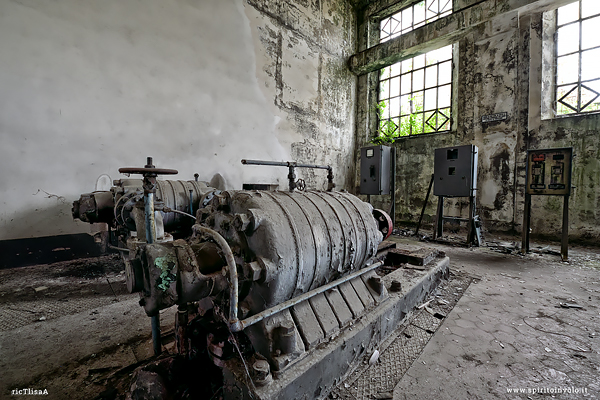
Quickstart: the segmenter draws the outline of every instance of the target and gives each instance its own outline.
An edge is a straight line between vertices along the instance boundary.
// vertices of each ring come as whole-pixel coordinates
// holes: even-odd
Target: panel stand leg
[[[467,247],[471,247],[474,241],[474,196],[470,196],[469,199],[469,217],[468,226],[467,243]]]
[[[436,223],[434,227],[434,233],[433,238],[436,239],[441,237],[443,233],[443,210],[444,196],[438,196],[438,203],[436,219]]]
[[[522,240],[521,253],[524,254],[529,253],[530,226],[531,206],[531,195],[526,193],[525,198],[525,207],[523,217]]]
[[[562,261],[568,261],[568,225],[569,221],[568,216],[568,211],[569,195],[564,195],[563,215],[562,230],[561,251],[561,255]]]
[[[160,318],[159,314],[151,317],[152,334],[153,344],[154,355],[160,355],[162,351],[161,337],[160,322]]]

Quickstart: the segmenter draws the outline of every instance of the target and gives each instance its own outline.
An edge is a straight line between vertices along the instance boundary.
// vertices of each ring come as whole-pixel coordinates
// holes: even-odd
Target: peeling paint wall
[[[566,2],[532,1],[464,1],[455,1],[455,10],[475,4],[479,7],[493,7],[497,10],[493,17],[487,20],[480,15],[469,14],[472,29],[464,33],[454,44],[456,54],[454,60],[456,93],[453,102],[454,125],[451,132],[403,138],[397,141],[396,220],[399,225],[417,224],[433,168],[434,149],[455,145],[474,144],[479,147],[479,170],[477,199],[478,213],[482,218],[484,229],[494,231],[521,231],[524,205],[525,163],[527,149],[573,147],[575,155],[573,177],[574,188],[570,204],[570,237],[597,243],[600,234],[600,114],[553,119],[542,119],[542,84],[548,88],[548,70],[543,73],[542,60],[552,48],[544,40],[543,11],[555,8]],[[563,197],[533,196],[532,234],[556,238],[560,237]],[[357,164],[359,148],[367,144],[376,127],[376,118],[366,99],[376,98],[377,72],[359,76],[357,126]],[[466,217],[468,213],[468,198],[446,201],[444,215]],[[373,24],[366,22],[359,27],[360,50],[365,50]],[[508,120],[482,124],[482,116],[501,112],[508,113]],[[424,221],[431,224],[436,215],[436,198],[427,205]],[[378,207],[389,208],[389,196],[372,196],[372,202]],[[421,38],[427,47],[444,42],[445,38],[433,35]],[[378,9],[378,3],[389,5],[389,1],[382,0],[371,3],[370,9]],[[358,21],[369,21],[368,16],[361,15]],[[415,31],[415,37],[424,36]]]
[[[355,50],[355,15],[347,0],[150,0],[57,1],[9,0],[0,2],[0,168],[0,188],[2,192],[0,215],[0,240],[90,231],[89,225],[72,221],[70,214],[71,203],[82,193],[96,190],[96,181],[104,174],[118,180],[118,167],[144,165],[147,156],[153,156],[155,166],[179,169],[178,179],[192,179],[196,171],[204,181],[221,172],[230,188],[241,188],[242,183],[280,183],[280,188],[287,185],[285,169],[241,166],[240,159],[290,160],[333,165],[337,188],[348,187],[353,181],[354,120],[356,77],[347,70],[346,61]],[[297,176],[306,180],[308,187],[324,188],[327,180],[323,171],[298,170]]]

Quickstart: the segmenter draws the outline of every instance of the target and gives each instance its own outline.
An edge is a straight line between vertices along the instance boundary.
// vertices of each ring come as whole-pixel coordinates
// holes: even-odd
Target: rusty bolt
[[[264,360],[257,360],[253,365],[253,370],[255,379],[254,380],[256,384],[261,385],[268,383],[268,379],[270,376],[270,367],[268,362]]]
[[[401,282],[397,280],[393,280],[391,284],[390,290],[393,292],[400,292],[402,289]]]
[[[262,269],[259,263],[255,261],[252,262],[248,264],[250,274],[252,281],[257,281],[261,278],[262,270]]]
[[[373,276],[368,279],[368,283],[371,288],[378,294],[381,295],[383,288],[382,281],[381,283],[381,278],[378,276]]]
[[[281,323],[279,327],[281,331],[280,332],[285,335],[289,335],[294,333],[295,326],[292,320],[286,320],[282,322]]]
[[[246,231],[251,221],[247,214],[246,214],[240,213],[242,214],[236,214],[235,218],[233,223],[236,230],[239,231]]]

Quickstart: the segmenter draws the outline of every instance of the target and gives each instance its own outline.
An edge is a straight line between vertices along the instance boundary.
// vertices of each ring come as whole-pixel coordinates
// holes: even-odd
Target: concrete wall
[[[0,240],[90,231],[89,225],[72,221],[70,213],[71,202],[85,192],[93,191],[99,178],[101,188],[110,187],[110,180],[119,178],[118,167],[143,165],[150,155],[158,167],[179,169],[178,179],[192,179],[196,171],[202,180],[209,180],[216,173],[222,173],[230,188],[241,188],[241,183],[279,183],[285,188],[287,170],[264,167],[242,167],[240,159],[294,160],[333,165],[337,187],[342,188],[353,182],[355,76],[346,68],[346,60],[355,50],[355,14],[346,0],[147,0],[55,0],[8,0],[0,2],[0,191]],[[326,172],[298,171],[299,177],[306,179],[309,187],[325,188]]]
[[[433,167],[433,149],[472,143],[479,147],[479,172],[477,202],[485,230],[521,231],[524,203],[525,165],[527,149],[574,146],[575,157],[570,214],[570,237],[596,242],[600,237],[600,114],[542,120],[541,106],[543,27],[542,12],[563,5],[566,1],[517,1],[501,0],[479,2],[455,1],[455,10],[466,9],[431,28],[424,27],[414,31],[402,42],[386,44],[387,48],[395,48],[406,42],[406,54],[446,43],[451,34],[442,32],[448,26],[468,27],[455,39],[455,82],[459,92],[455,94],[453,109],[453,127],[451,132],[398,139],[394,145],[397,149],[396,221],[405,226],[415,224],[422,208]],[[377,71],[359,76],[359,98],[357,120],[357,147],[367,144],[376,128],[376,118],[369,103],[376,95]],[[532,233],[558,238],[562,220],[562,197],[533,196]],[[362,15],[358,36],[362,52],[355,60],[368,60],[377,51],[367,49],[376,39],[371,32],[375,28],[367,15]],[[469,214],[467,198],[446,202],[444,214],[465,217]],[[507,121],[484,124],[480,121],[482,116],[500,112],[508,112]],[[435,215],[437,200],[430,201],[426,209],[425,223],[431,223]],[[383,15],[380,4],[389,5],[389,0],[374,2],[364,11],[376,10],[378,15]],[[389,207],[389,197],[374,196],[374,204],[384,208]],[[359,65],[356,69],[368,70],[368,65]],[[377,52],[385,55],[386,48],[379,48]]]

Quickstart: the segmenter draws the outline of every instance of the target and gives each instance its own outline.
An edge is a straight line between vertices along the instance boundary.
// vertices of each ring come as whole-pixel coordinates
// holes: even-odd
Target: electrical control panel
[[[390,194],[391,155],[391,147],[385,146],[369,146],[361,149],[360,180],[360,193],[368,195],[385,195]]]
[[[465,197],[474,196],[477,185],[477,176],[478,148],[474,145],[465,145],[461,146],[435,149],[434,167],[434,195],[448,197]]]
[[[569,195],[571,190],[572,150],[572,148],[558,148],[554,149],[528,150],[527,157],[527,168],[526,193],[533,195]]]

